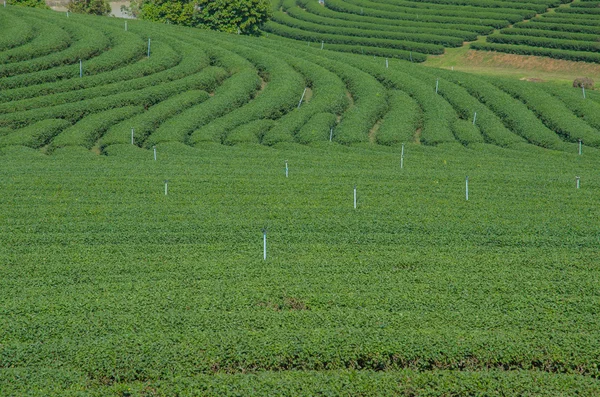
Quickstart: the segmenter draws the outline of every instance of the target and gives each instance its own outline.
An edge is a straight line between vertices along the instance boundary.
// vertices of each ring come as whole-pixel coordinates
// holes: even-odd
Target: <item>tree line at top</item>
[[[271,17],[271,7],[268,0],[132,0],[130,6],[124,10],[132,16],[139,19],[219,31],[251,35],[257,35],[261,26]],[[98,15],[108,15],[111,10],[108,0],[70,0],[66,8],[71,12]],[[44,0],[7,0],[8,4],[18,5],[41,8],[48,8]]]

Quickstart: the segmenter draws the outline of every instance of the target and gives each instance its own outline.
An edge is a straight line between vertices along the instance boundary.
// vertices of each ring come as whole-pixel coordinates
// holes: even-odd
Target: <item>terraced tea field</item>
[[[427,68],[409,60],[342,53],[275,35],[253,38],[148,23],[63,14],[8,6],[0,9],[0,158],[2,162],[0,230],[0,395],[495,395],[599,395],[600,317],[598,198],[600,191],[600,95],[590,90],[509,80]],[[263,228],[267,239],[267,259],[263,260]]]

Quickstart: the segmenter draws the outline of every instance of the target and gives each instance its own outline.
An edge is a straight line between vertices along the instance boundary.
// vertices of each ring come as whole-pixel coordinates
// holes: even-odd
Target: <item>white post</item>
[[[304,97],[307,90],[307,86],[304,90],[300,100],[297,108],[299,109],[302,103]]]
[[[582,153],[582,141],[583,140],[579,139],[579,155],[583,154]]]
[[[452,65],[451,70],[454,71],[454,67]]]
[[[439,79],[436,79],[436,88],[435,90],[437,95],[438,91],[439,83]]]
[[[333,128],[330,128],[330,132],[329,141],[332,142]]]
[[[266,260],[267,258],[267,238],[266,240],[267,230],[265,229],[263,229],[263,260]]]
[[[80,78],[82,78],[82,61],[80,58],[79,62],[80,70],[79,69]]]
[[[466,199],[468,202],[469,198],[468,182],[468,176],[466,176],[466,180],[465,184],[466,188]]]
[[[4,0],[4,6],[6,9],[6,0]]]
[[[131,144],[134,145],[134,129],[132,126],[131,131]]]
[[[125,20],[125,31],[128,31],[127,20]]]
[[[387,57],[385,61],[386,63],[386,68],[390,67],[389,66],[388,62],[388,58]]]
[[[357,207],[357,189],[355,185],[354,187],[354,209],[358,208]]]
[[[401,168],[402,170],[403,166],[404,154],[405,144],[403,143],[402,142],[401,158],[401,163],[400,161]]]
[[[151,40],[149,37],[148,42],[147,56],[149,59],[150,55]]]
[[[478,113],[474,112],[473,125],[475,125],[476,121],[477,114]]]
[[[285,164],[285,173],[287,179],[288,176],[288,162],[286,159]]]
[[[69,16],[69,11],[66,11],[66,15],[68,19]]]
[[[576,188],[579,189],[580,187],[580,177],[578,176],[576,176]]]
[[[585,92],[585,88],[582,84],[582,91],[584,100],[586,97]]]
[[[324,47],[324,41],[322,41],[321,48],[322,51]]]
[[[168,180],[163,181],[165,182],[165,195],[169,194],[168,193]]]
[[[157,155],[156,146],[153,146],[154,160],[155,162],[157,159]]]

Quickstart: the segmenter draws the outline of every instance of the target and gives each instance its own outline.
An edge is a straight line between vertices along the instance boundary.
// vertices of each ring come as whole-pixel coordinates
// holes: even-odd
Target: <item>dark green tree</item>
[[[70,0],[66,8],[71,12],[76,13],[81,13],[97,15],[107,15],[110,13],[111,9],[110,5],[107,0]]]
[[[40,8],[49,9],[44,0],[7,0],[7,4],[12,5],[16,5],[29,7]]]
[[[257,35],[261,25],[271,17],[271,6],[269,0],[140,0],[138,17],[142,19],[215,30],[226,32]]]

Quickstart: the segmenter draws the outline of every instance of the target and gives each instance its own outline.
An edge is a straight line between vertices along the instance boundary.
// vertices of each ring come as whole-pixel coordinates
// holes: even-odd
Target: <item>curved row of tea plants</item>
[[[563,7],[559,7],[550,12],[539,15],[527,21],[515,23],[511,28],[502,29],[498,32],[486,37],[486,43],[471,43],[471,48],[482,50],[490,50],[517,54],[546,56],[559,59],[600,63],[600,48],[598,44],[597,35],[600,31],[600,14],[595,2],[575,2]]]
[[[582,139],[585,145],[600,147],[597,136],[599,123],[593,115],[594,106],[575,107],[566,98],[580,93],[575,89],[545,87],[532,97],[517,94],[509,83],[425,68],[411,62],[340,54],[315,46],[304,46],[285,38],[271,35],[259,39],[224,35],[131,21],[126,31],[123,21],[75,15],[67,18],[60,14],[8,7],[4,12],[37,28],[21,29],[25,38],[17,39],[5,52],[16,51],[33,43],[46,25],[32,23],[40,18],[63,29],[70,45],[53,53],[53,62],[43,63],[48,57],[43,51],[29,60],[4,61],[0,69],[17,71],[14,75],[3,79],[0,103],[1,146],[21,144],[50,151],[67,146],[79,146],[102,151],[115,144],[132,144],[147,148],[167,142],[179,142],[199,147],[211,142],[224,144],[257,143],[272,145],[284,142],[310,143],[329,140],[343,144],[374,143],[392,145],[413,141],[428,145],[457,142],[466,145],[485,143],[506,147],[520,147],[524,142],[552,149],[574,151],[573,144]],[[111,48],[88,56],[79,63],[72,60],[70,54],[91,39],[98,41],[100,34]],[[68,122],[41,127],[46,120]],[[81,38],[72,32],[83,34],[85,25],[90,38]],[[150,38],[151,52],[148,58],[146,38]],[[588,103],[596,98],[596,92],[589,92]]]

